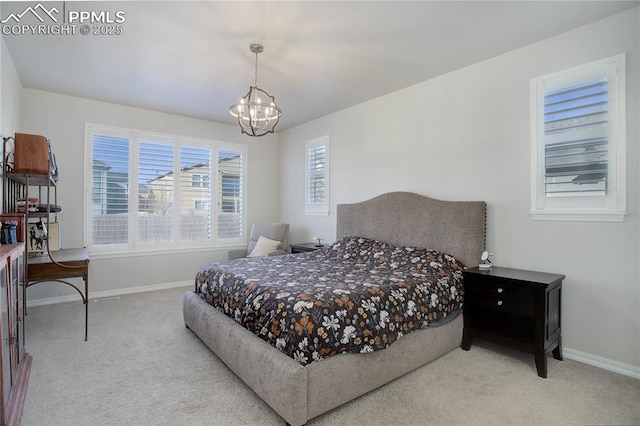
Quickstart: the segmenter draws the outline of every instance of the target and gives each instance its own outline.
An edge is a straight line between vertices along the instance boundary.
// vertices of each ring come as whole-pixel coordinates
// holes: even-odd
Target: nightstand
[[[302,243],[298,244],[290,244],[291,252],[292,254],[313,251],[323,248],[324,248],[324,245],[319,247],[316,243]]]
[[[561,343],[561,288],[564,275],[514,269],[494,266],[489,270],[480,270],[477,266],[464,271],[465,296],[464,301],[464,329],[461,347],[465,350],[469,350],[475,337],[483,338],[523,350],[534,354],[538,376],[547,378],[547,353],[552,352],[555,359],[562,360]]]

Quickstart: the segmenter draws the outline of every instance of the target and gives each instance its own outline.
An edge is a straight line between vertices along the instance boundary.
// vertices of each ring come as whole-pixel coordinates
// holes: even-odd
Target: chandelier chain
[[[255,83],[254,86],[257,87],[258,75],[258,53],[260,52],[256,52],[255,55],[255,72],[254,79]]]

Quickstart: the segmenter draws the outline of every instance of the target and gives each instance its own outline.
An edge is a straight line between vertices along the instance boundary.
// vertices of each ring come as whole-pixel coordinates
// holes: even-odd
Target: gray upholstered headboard
[[[338,204],[337,209],[337,239],[349,236],[360,236],[374,239],[396,245],[429,248],[453,255],[467,267],[477,265],[485,245],[485,233],[486,203],[482,201],[443,201],[408,192],[390,192],[363,202],[351,204]]]

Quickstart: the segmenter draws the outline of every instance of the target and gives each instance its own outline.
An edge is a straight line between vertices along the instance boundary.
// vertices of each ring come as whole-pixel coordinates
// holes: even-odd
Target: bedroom
[[[566,274],[563,299],[563,340],[565,356],[635,377],[640,376],[640,290],[638,201],[639,197],[638,105],[639,43],[638,6],[626,11],[482,61],[277,133],[255,140],[241,136],[236,126],[75,96],[56,89],[42,90],[24,85],[16,68],[20,53],[10,50],[8,36],[2,36],[2,136],[19,131],[48,135],[54,144],[61,175],[60,198],[65,210],[62,226],[62,242],[69,246],[83,245],[82,216],[84,123],[99,124],[216,139],[247,144],[250,157],[247,191],[247,223],[258,221],[283,221],[291,224],[291,242],[309,241],[315,234],[331,242],[335,237],[335,216],[305,216],[302,189],[304,142],[327,134],[331,139],[331,204],[360,201],[388,191],[404,190],[448,200],[484,200],[488,203],[487,244],[497,265]],[[530,178],[529,80],[623,52],[627,52],[627,212],[622,223],[533,221],[530,216]],[[226,251],[214,249],[202,252],[131,256],[91,257],[91,297],[104,297],[192,283],[192,273],[207,261],[225,259]],[[33,304],[77,300],[73,295],[53,286],[30,289],[29,300]],[[242,70],[243,81],[252,81],[251,57],[244,42],[233,48],[233,54],[246,58],[249,70]],[[269,56],[269,44],[264,40],[265,52],[260,58],[261,75],[279,59]],[[417,123],[402,113],[407,108],[428,111]],[[264,75],[260,81],[279,99],[273,76]],[[118,279],[107,278],[115,269],[122,272]],[[247,89],[244,83],[236,97]]]

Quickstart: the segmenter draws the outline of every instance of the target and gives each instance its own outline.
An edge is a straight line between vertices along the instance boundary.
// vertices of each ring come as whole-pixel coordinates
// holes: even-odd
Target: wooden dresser
[[[0,325],[0,339],[2,346],[0,353],[0,361],[2,365],[0,373],[1,378],[0,391],[2,399],[0,420],[2,425],[19,425],[27,388],[32,358],[25,350],[25,322],[24,324],[26,279],[25,268],[25,248],[24,243],[0,245],[0,304],[1,308]]]

